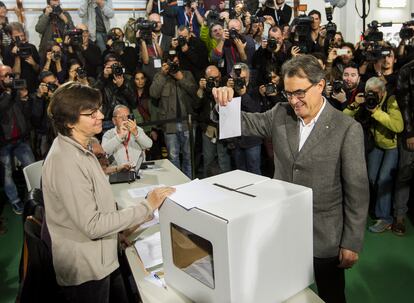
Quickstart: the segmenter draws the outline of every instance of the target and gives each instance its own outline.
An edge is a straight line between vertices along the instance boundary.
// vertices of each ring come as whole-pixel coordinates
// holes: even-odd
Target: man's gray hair
[[[250,71],[248,65],[244,63],[240,62],[241,63],[236,63],[232,68],[231,73],[231,77],[236,77],[235,70],[235,66],[240,67],[241,71],[246,71],[247,73],[248,78],[250,74]]]
[[[120,104],[118,105],[116,105],[113,111],[113,117],[117,116],[116,115],[116,112],[120,109],[127,109],[129,112],[130,110],[127,106]]]
[[[323,79],[325,78],[325,72],[322,68],[315,56],[309,55],[300,55],[285,62],[282,66],[282,74],[283,78],[287,78],[296,77],[304,79],[305,78],[313,84],[317,84]]]
[[[386,84],[384,80],[378,77],[371,77],[366,83],[365,87],[365,91],[369,91],[375,88],[379,88],[383,93],[386,89]]]

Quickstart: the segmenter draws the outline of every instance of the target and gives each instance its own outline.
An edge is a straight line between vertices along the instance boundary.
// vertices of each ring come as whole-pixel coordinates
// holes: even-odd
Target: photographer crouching
[[[357,95],[355,102],[347,106],[344,113],[354,117],[364,111],[370,113],[370,131],[373,136],[374,145],[368,156],[368,175],[370,183],[372,189],[376,188],[375,195],[376,199],[375,208],[376,223],[369,227],[370,232],[380,233],[390,229],[393,222],[393,218],[391,212],[393,186],[398,164],[397,134],[402,132],[404,126],[402,116],[396,99],[394,95],[388,95],[386,89],[385,82],[381,79],[377,77],[372,77],[367,82],[365,88],[365,94],[361,93]]]

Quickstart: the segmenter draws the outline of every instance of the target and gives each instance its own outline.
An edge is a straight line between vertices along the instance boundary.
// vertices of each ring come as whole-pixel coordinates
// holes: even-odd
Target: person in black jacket
[[[261,170],[260,166],[261,162],[261,147],[262,141],[260,138],[249,136],[242,136],[233,140],[233,155],[237,169],[243,170],[261,175]],[[249,84],[249,80],[250,72],[248,66],[244,63],[236,63],[233,67],[231,74],[231,78],[227,81],[227,86],[231,87],[235,90],[236,96],[241,97],[241,110],[245,112],[261,112],[260,103],[257,95]]]
[[[27,89],[18,90],[14,89],[10,75],[12,71],[9,66],[3,65],[0,68],[0,168],[4,177],[4,190],[13,210],[17,214],[22,214],[23,210],[23,204],[20,198],[12,176],[13,168],[13,162],[15,157],[21,162],[24,167],[34,162],[34,157],[28,141],[30,129],[28,122],[30,118],[30,102],[28,99],[28,94]]]
[[[93,86],[101,91],[103,100],[102,109],[102,113],[104,114],[103,125],[103,132],[114,127],[112,120],[113,111],[116,105],[121,104],[129,107],[132,112],[135,102],[134,91],[131,84],[130,76],[125,74],[124,74],[122,65],[117,57],[112,54],[108,54],[105,58],[104,68],[101,74],[97,78],[96,82]]]
[[[13,72],[20,75],[20,79],[26,80],[26,86],[30,94],[33,93],[36,89],[38,85],[38,81],[37,76],[40,70],[40,57],[36,48],[33,44],[28,43],[26,35],[23,26],[19,23],[13,21],[10,25],[12,39],[12,43],[7,47],[5,48],[4,59],[5,64],[13,68]]]
[[[202,146],[204,166],[204,176],[206,177],[214,175],[213,166],[215,158],[217,155],[220,173],[223,173],[231,170],[231,161],[229,152],[225,140],[219,140],[218,123],[212,119],[212,112],[215,105],[215,101],[212,92],[212,88],[225,85],[219,70],[215,65],[209,65],[205,71],[205,77],[201,78],[199,82],[199,88],[197,92],[197,97],[201,100],[200,105],[201,109],[200,110],[199,121],[202,132]]]
[[[208,57],[207,50],[204,43],[200,39],[195,37],[190,34],[188,27],[183,25],[178,27],[177,32],[178,36],[174,39],[172,39],[171,44],[172,48],[176,50],[178,54],[178,56],[182,69],[190,71],[193,75],[196,81],[200,80],[204,73],[204,70],[208,64]]]
[[[262,7],[262,10],[259,11],[257,15],[260,16],[266,16],[264,15],[272,16],[278,26],[288,25],[292,16],[292,7],[291,7],[285,3],[285,0],[266,0]]]
[[[57,77],[51,71],[44,71],[39,74],[39,79],[40,83],[37,92],[32,94],[30,97],[32,105],[31,120],[35,133],[35,144],[34,151],[37,159],[44,159],[49,149],[54,138],[54,136],[50,121],[47,114],[47,109],[54,91],[58,88],[59,84]]]

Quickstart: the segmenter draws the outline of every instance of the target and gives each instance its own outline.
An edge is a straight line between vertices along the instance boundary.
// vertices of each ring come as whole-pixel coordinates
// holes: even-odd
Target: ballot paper
[[[187,183],[175,186],[176,192],[171,195],[169,199],[173,201],[187,209],[189,209],[202,206],[202,205],[207,203],[218,202],[228,199],[229,195],[226,191],[215,186],[202,181],[198,179],[196,179]]]
[[[237,97],[232,99],[233,100],[226,105],[228,106],[219,106],[219,139],[223,139],[241,136],[241,97]]]
[[[160,232],[158,232],[144,238],[138,238],[135,244],[135,247],[146,269],[154,267],[163,263],[162,255],[161,242],[161,237]]]
[[[154,189],[158,187],[162,187],[166,185],[160,184],[158,185],[152,185],[144,187],[129,189],[128,191],[129,195],[133,198],[141,198],[146,197],[147,194]]]

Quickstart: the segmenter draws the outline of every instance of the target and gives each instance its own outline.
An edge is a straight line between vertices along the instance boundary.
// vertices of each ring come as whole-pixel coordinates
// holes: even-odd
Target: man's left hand
[[[339,254],[339,259],[340,263],[338,266],[339,268],[343,268],[348,269],[352,267],[358,260],[359,256],[358,257],[358,253],[352,251],[344,248],[341,248]]]

